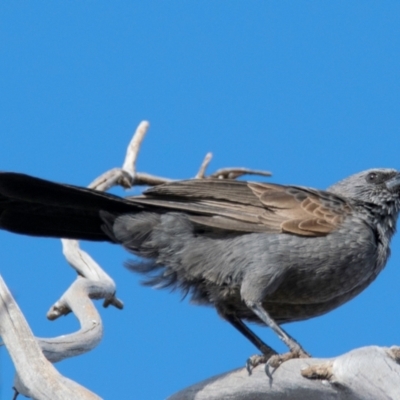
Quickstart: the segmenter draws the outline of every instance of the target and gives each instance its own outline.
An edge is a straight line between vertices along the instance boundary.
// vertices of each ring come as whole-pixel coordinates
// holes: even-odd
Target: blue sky
[[[193,178],[206,152],[215,153],[208,172],[230,165],[272,170],[271,181],[324,188],[353,173],[373,167],[400,167],[400,3],[371,1],[170,1],[2,2],[0,6],[0,169],[27,173],[60,182],[85,185],[107,169],[121,165],[130,136],[141,119],[150,120],[151,127],[140,154],[137,170],[175,178]],[[121,266],[130,256],[115,245],[83,243],[85,247],[117,282],[118,294],[125,302],[125,310],[101,309],[105,330],[103,342],[91,353],[58,364],[59,371],[107,399],[161,399],[193,383],[243,365],[255,349],[211,309],[192,306],[178,294],[141,287],[140,278]],[[392,258],[377,280],[356,299],[323,317],[285,326],[315,357],[331,357],[361,346],[400,344],[398,311],[400,307],[400,237],[392,241]],[[0,272],[12,291],[36,335],[43,337],[68,333],[78,328],[73,315],[51,323],[44,318],[48,309],[70,284],[75,276],[62,257],[60,242],[54,239],[38,239],[0,232]],[[11,399],[13,368],[5,348],[0,348],[0,399]],[[267,328],[254,328],[261,337],[282,352],[286,349]]]

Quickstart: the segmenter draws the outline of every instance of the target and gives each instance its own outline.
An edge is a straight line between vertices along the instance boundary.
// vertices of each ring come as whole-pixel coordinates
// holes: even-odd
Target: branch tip
[[[211,152],[208,152],[205,157],[200,167],[198,172],[195,177],[197,179],[204,179],[205,177],[205,172],[209,164],[212,159],[213,155]]]
[[[139,151],[143,140],[148,130],[150,125],[148,121],[142,121],[138,126],[128,146],[126,156],[122,168],[125,171],[134,179],[136,174],[136,164]]]

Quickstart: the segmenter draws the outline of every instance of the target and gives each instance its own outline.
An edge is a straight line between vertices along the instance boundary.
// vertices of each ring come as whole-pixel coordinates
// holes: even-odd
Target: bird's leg
[[[233,326],[242,334],[259,350],[264,354],[272,356],[273,355],[278,353],[269,346],[263,342],[261,338],[260,338],[243,323],[241,319],[231,314],[229,314],[222,317],[227,320]]]
[[[266,373],[270,376],[269,370],[269,366],[275,369],[283,362],[295,358],[306,358],[310,356],[301,346],[298,342],[280,327],[270,316],[267,311],[263,308],[261,303],[246,302],[247,305],[260,319],[262,321],[275,332],[278,336],[289,348],[291,352],[280,355],[275,355],[271,356],[266,365]]]
[[[257,354],[252,356],[247,359],[246,364],[246,368],[250,375],[253,368],[260,364],[265,363],[273,356],[278,355],[276,351],[264,342],[251,330],[244,324],[242,320],[233,314],[222,314],[221,312],[222,317],[227,321],[234,327],[252,343],[257,349],[261,351],[261,355]]]

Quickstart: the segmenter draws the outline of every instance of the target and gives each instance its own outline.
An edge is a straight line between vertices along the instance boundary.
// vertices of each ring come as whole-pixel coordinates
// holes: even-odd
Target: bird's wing
[[[264,183],[254,183],[231,180],[203,179],[172,182],[151,188],[141,196],[131,198],[128,200],[141,204],[172,211],[188,213],[191,220],[201,227],[228,230],[234,232],[264,232],[279,233],[284,232],[304,236],[324,236],[337,228],[351,211],[352,207],[345,199],[332,193],[294,186],[286,186]]]

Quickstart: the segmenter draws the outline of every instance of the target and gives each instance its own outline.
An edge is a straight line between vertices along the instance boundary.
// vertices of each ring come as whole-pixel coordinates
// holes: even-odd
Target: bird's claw
[[[272,357],[269,355],[260,354],[256,354],[256,355],[251,356],[247,359],[246,364],[246,371],[247,369],[249,375],[251,375],[254,368],[261,364],[267,363],[268,359]]]
[[[308,358],[312,356],[302,349],[297,349],[299,350],[293,350],[289,352],[282,354],[277,354],[270,357],[267,361],[265,365],[265,372],[267,376],[271,379],[272,379],[272,375],[273,373],[282,363],[291,359],[302,358]]]

